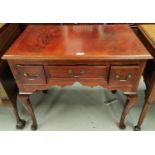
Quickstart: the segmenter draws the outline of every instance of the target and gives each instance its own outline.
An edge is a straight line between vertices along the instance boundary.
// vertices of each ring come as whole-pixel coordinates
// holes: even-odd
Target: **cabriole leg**
[[[127,100],[122,113],[120,120],[119,126],[122,130],[123,129],[126,127],[124,123],[126,115],[127,115],[131,108],[135,105],[137,97],[137,95],[127,95]]]
[[[16,128],[19,129],[23,129],[25,127],[26,121],[20,118],[18,111],[17,104],[17,94],[14,95],[14,96],[10,98],[11,102],[11,105],[13,109],[13,111],[15,115],[17,124],[16,123]]]
[[[31,129],[34,130],[38,129],[37,128],[37,123],[35,115],[33,110],[32,105],[29,98],[29,95],[25,95],[21,94],[23,95],[20,94],[19,96],[21,100],[23,105],[29,114],[30,114],[32,121]]]

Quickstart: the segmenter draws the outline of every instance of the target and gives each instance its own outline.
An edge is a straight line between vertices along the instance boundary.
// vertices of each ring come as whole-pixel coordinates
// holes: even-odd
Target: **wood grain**
[[[153,47],[155,50],[155,24],[140,24],[139,27],[140,30],[147,39],[149,42]]]
[[[14,59],[43,60],[86,60],[91,59],[100,60],[104,59],[105,60],[111,60],[140,59],[151,59],[151,56],[127,24],[108,25],[96,24],[90,25],[86,24],[76,25],[70,24],[72,25],[49,25],[29,25],[16,42],[2,57],[4,59]]]

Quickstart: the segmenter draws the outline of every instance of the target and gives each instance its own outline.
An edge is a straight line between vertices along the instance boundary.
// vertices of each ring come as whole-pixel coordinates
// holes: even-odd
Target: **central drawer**
[[[45,70],[47,77],[47,79],[58,78],[100,78],[106,80],[107,80],[107,66],[45,66]]]

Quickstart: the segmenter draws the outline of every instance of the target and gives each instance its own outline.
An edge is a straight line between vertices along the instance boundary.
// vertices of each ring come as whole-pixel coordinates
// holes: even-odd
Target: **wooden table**
[[[3,59],[7,59],[19,89],[19,96],[28,112],[31,116],[33,122],[31,128],[33,130],[37,129],[37,122],[29,97],[33,93],[39,90],[47,90],[49,87],[57,85],[61,86],[70,85],[77,81],[84,85],[91,86],[91,87],[99,85],[115,92],[118,90],[122,91],[128,97],[122,113],[119,125],[121,129],[125,128],[124,120],[128,112],[135,104],[137,96],[137,88],[142,74],[148,59],[152,59],[152,55],[147,51],[131,29],[125,24],[110,25],[94,24],[81,24],[77,25],[73,24],[68,25],[29,25],[19,38],[7,52],[3,55]]]
[[[148,110],[149,110],[151,103],[153,103],[155,100],[155,24],[143,24],[139,25],[139,36],[141,40],[147,48],[151,54],[153,56],[154,60],[149,60],[147,63],[146,67],[144,71],[144,80],[146,84],[146,93],[145,102],[143,106],[142,110],[138,123],[135,127],[135,128],[133,129],[137,131],[141,129],[141,126],[144,119]]]
[[[25,126],[25,121],[20,118],[18,112],[16,103],[16,99],[18,92],[17,86],[15,81],[10,70],[10,68],[5,60],[0,60],[0,99],[2,104],[9,103],[13,109],[13,111],[15,114],[17,123],[16,127],[19,128],[21,128]],[[20,34],[21,32],[19,25],[20,24],[0,24],[0,58],[10,46],[16,39]],[[1,121],[3,121],[2,119]]]

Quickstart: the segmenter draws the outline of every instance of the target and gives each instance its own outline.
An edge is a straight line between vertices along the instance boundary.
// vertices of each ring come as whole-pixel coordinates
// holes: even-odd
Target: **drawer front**
[[[19,74],[18,77],[19,75],[19,80],[24,84],[44,84],[46,83],[44,70],[43,67],[44,66],[27,66],[17,65],[16,68],[17,66],[17,70]]]
[[[126,85],[133,86],[137,80],[138,80],[140,75],[139,76],[140,67],[138,66],[111,66],[110,72],[110,76],[109,83],[112,85]]]
[[[47,78],[51,79],[54,78],[101,78],[105,80],[107,80],[107,66],[45,66],[46,74],[47,74]]]

